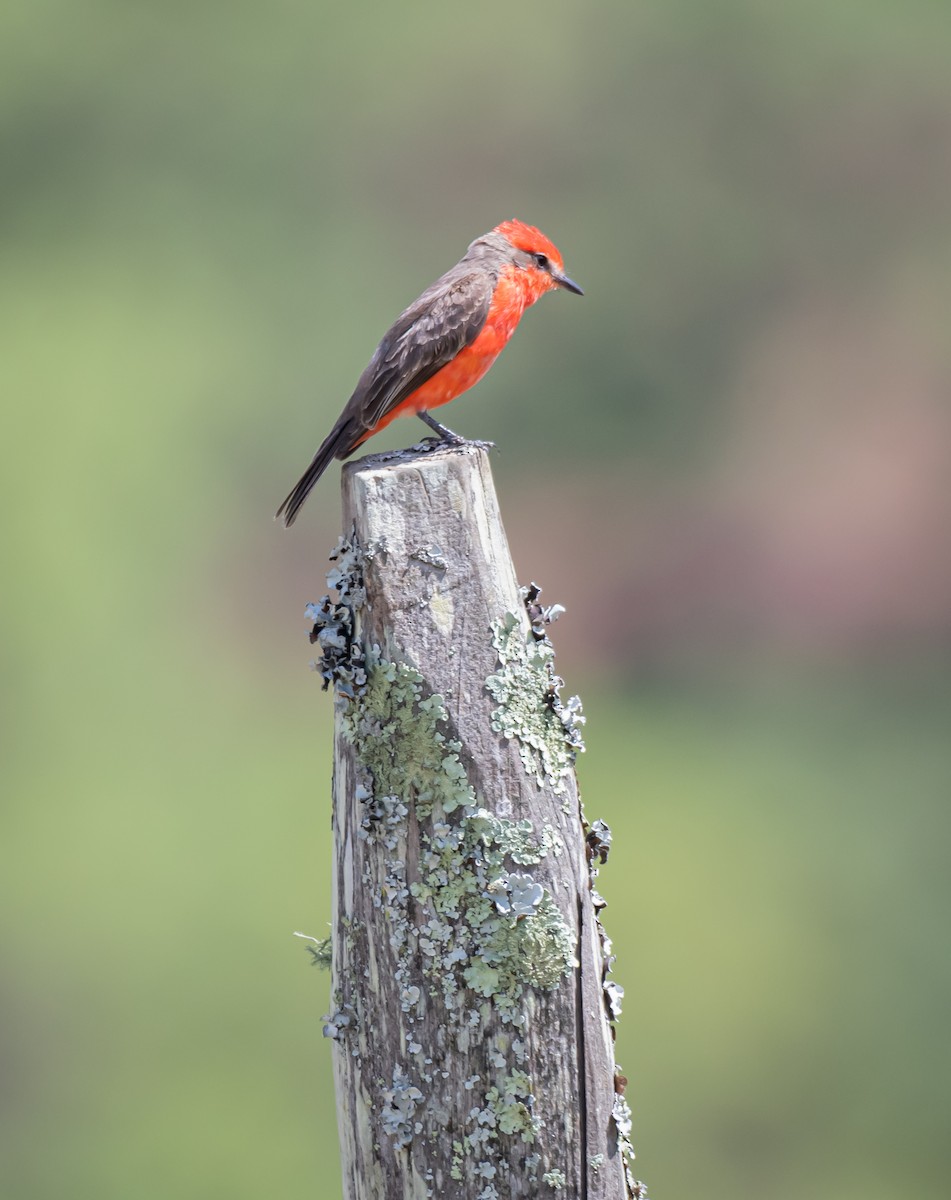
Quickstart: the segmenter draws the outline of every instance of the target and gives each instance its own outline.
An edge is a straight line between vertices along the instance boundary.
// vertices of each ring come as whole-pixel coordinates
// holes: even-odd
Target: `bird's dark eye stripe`
[[[549,259],[544,253],[533,253],[532,256],[539,267],[547,270],[550,264]]]

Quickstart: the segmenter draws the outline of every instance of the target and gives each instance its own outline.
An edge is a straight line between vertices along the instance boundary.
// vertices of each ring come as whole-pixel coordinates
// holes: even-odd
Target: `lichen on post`
[[[555,613],[538,605],[538,588],[518,589],[484,449],[467,446],[369,457],[343,469],[344,530],[328,580],[338,596],[309,607],[324,683],[335,690],[333,1002],[323,1030],[332,1040],[346,1199],[357,1200],[438,1197],[490,1200],[546,1195],[603,1200],[645,1195],[631,1173],[630,1112],[619,1090],[611,1025],[619,1013],[621,988],[606,979],[613,956],[596,914],[603,903],[592,885],[611,838],[602,821],[587,825],[580,807],[573,767],[583,720],[576,697],[563,701],[545,626]]]

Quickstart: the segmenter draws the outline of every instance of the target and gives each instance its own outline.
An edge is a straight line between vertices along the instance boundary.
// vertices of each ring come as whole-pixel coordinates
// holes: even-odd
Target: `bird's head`
[[[583,296],[582,288],[565,274],[563,260],[557,248],[540,230],[513,219],[502,222],[492,232],[504,238],[513,248],[512,258],[515,265],[532,273],[532,280],[538,295],[559,287]]]

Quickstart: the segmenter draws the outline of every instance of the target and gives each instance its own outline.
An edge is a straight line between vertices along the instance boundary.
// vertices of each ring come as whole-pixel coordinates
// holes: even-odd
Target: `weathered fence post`
[[[337,694],[333,821],[335,840],[332,1001],[324,1032],[332,1039],[346,1200],[419,1200],[430,1197],[488,1200],[543,1196],[611,1200],[644,1194],[630,1173],[629,1110],[617,1087],[610,1021],[621,989],[605,982],[611,952],[596,917],[602,902],[591,885],[610,838],[604,825],[587,826],[580,810],[572,762],[580,741],[576,701],[561,701],[542,609],[516,585],[485,450],[469,446],[371,457],[346,466],[343,473],[344,530],[329,580],[340,598],[311,607],[322,672]]]

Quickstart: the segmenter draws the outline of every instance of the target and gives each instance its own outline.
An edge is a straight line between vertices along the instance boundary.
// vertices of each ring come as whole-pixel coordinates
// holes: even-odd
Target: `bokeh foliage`
[[[621,1037],[642,1173],[656,1195],[884,1198],[899,1187],[920,1200],[946,1192],[950,975],[943,947],[948,897],[947,497],[947,416],[951,146],[951,8],[925,0],[766,4],[745,0],[370,6],[247,0],[13,0],[0,15],[0,365],[6,412],[0,450],[4,563],[0,1024],[0,1191],[11,1198],[336,1196],[338,1189],[329,1053],[318,1033],[328,987],[290,931],[322,934],[329,916],[329,702],[308,674],[303,603],[317,598],[338,522],[334,482],[325,481],[293,535],[279,533],[269,516],[344,401],[385,324],[483,230],[514,214],[550,233],[588,295],[547,299],[485,384],[446,419],[462,432],[499,441],[496,474],[519,568],[569,604],[560,665],[591,711],[582,781],[589,815],[607,818],[618,837],[602,882],[628,999]],[[778,587],[748,566],[766,541],[789,566]],[[399,423],[379,445],[410,437]]]

